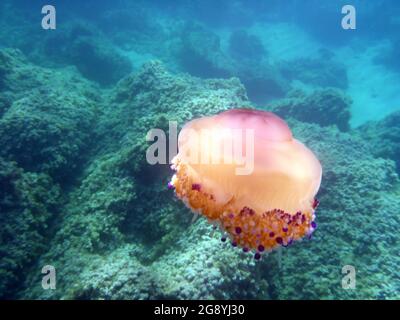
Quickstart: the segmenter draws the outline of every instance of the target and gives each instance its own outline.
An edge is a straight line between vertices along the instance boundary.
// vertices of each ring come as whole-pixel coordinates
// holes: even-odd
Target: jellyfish
[[[243,108],[225,111],[216,115],[195,119],[185,124],[178,136],[178,154],[173,158],[171,168],[175,171],[168,188],[174,189],[175,194],[194,212],[206,217],[210,223],[220,228],[223,233],[221,240],[225,242],[229,239],[233,247],[239,247],[245,252],[253,252],[256,260],[260,259],[263,252],[268,252],[276,248],[289,246],[295,241],[311,235],[316,228],[315,213],[319,201],[315,198],[320,186],[322,174],[321,164],[311,150],[294,138],[291,131],[285,121],[271,112]],[[248,163],[248,170],[241,170]]]

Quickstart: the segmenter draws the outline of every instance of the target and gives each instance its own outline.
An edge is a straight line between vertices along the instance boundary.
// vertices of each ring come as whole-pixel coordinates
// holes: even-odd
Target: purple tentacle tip
[[[311,223],[311,227],[314,229],[318,228],[317,227],[317,225],[315,221],[312,221]]]

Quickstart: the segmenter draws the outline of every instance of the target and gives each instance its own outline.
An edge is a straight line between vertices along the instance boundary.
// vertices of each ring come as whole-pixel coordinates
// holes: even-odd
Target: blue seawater
[[[354,1],[350,1],[279,0],[119,0],[51,1],[52,8],[44,8],[43,0],[1,0],[0,10],[0,299],[399,299],[400,199],[400,2],[396,0]],[[151,143],[145,139],[150,129],[158,128],[174,139],[171,120],[180,128],[189,120],[229,109],[247,107],[274,112],[287,121],[296,137],[314,151],[322,163],[323,173],[316,219],[318,226],[312,238],[262,255],[261,261],[233,246],[203,218],[192,220],[192,212],[178,201],[167,185],[172,175],[168,157],[163,163],[151,164],[145,154]],[[169,143],[164,149],[170,156],[175,148]]]

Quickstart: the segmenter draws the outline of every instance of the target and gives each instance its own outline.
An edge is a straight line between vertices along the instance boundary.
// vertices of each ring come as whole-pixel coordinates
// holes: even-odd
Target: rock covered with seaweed
[[[60,189],[47,174],[27,172],[17,166],[15,162],[7,161],[0,156],[0,222],[1,226],[0,233],[0,253],[1,257],[0,264],[0,298],[12,297],[15,292],[19,289],[24,279],[24,275],[28,266],[35,262],[38,256],[47,251],[48,247],[48,242],[52,234],[52,226],[59,212],[58,208],[63,202]]]
[[[332,88],[328,88],[324,89],[318,89],[309,94],[307,94],[300,90],[294,90],[288,93],[287,98],[272,102],[269,108],[282,117],[290,117],[303,122],[316,123],[323,127],[334,125],[342,131],[348,131],[350,128],[350,113],[351,99],[340,90]]]
[[[378,121],[372,121],[358,128],[359,135],[371,142],[372,148],[372,152],[375,156],[393,160],[396,161],[398,173],[400,170],[400,130],[399,126],[400,118],[400,112],[394,112],[383,119]]]
[[[9,160],[17,162],[19,166],[29,171],[48,172],[56,179],[67,176],[78,167],[83,148],[88,148],[89,142],[89,137],[92,133],[93,123],[96,116],[96,91],[94,87],[82,80],[73,72],[55,72],[35,66],[27,62],[20,51],[4,49],[0,52],[0,56],[3,73],[3,87],[1,91],[7,99],[0,121],[0,142],[2,146],[0,155]]]
[[[41,68],[30,63],[19,50],[3,49],[0,54],[1,84],[0,93],[4,103],[1,111],[0,128],[1,153],[0,157],[1,177],[0,211],[1,215],[1,252],[2,258],[0,269],[2,274],[0,296],[6,298],[13,297],[15,292],[20,286],[29,268],[41,253],[46,252],[64,200],[61,190],[73,182],[72,172],[77,175],[81,163],[85,158],[81,156],[82,148],[89,148],[89,136],[95,111],[94,105],[96,89],[74,72],[68,70],[64,72]],[[59,90],[64,87],[67,91]],[[63,185],[58,184],[62,179]]]

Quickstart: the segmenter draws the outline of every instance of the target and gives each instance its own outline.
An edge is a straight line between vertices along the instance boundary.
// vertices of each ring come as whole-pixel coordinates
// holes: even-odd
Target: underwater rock
[[[1,146],[0,155],[9,160],[16,161],[19,166],[29,171],[48,172],[56,179],[67,177],[78,168],[79,161],[83,161],[81,152],[83,148],[88,148],[95,113],[89,107],[90,103],[81,97],[55,90],[42,89],[34,90],[26,93],[25,97],[14,101],[0,120],[0,142]]]
[[[168,72],[163,64],[159,61],[151,61],[143,66],[139,72],[131,74],[119,82],[111,94],[111,101],[112,109],[114,113],[116,108],[121,110],[130,121],[137,120],[137,114],[141,112],[131,105],[139,105],[147,110],[153,117],[160,113],[166,116],[170,115],[171,119],[177,120],[181,120],[183,115],[186,119],[194,115],[209,114],[230,108],[238,107],[242,103],[249,103],[247,97],[245,88],[237,78],[223,79],[199,79],[183,74],[172,74]],[[110,113],[109,117],[113,117]]]
[[[294,90],[289,93],[287,98],[272,103],[269,107],[272,110],[280,116],[285,118],[290,117],[305,122],[316,123],[322,126],[336,125],[341,131],[348,131],[350,127],[349,123],[351,115],[350,108],[352,100],[341,91],[333,88],[315,90],[315,91],[310,94],[306,94],[299,90]]]
[[[220,39],[216,34],[197,24],[187,24],[182,31],[180,48],[178,50],[178,61],[182,69],[194,76],[205,78],[226,78],[232,76],[233,72],[229,58],[222,53],[220,46]]]
[[[97,82],[102,85],[108,85],[116,82],[131,71],[132,68],[129,60],[110,47],[104,45],[104,42],[99,42],[92,39],[81,38],[75,40],[72,45],[68,57],[72,63],[76,65],[79,71],[87,78]]]
[[[81,276],[79,282],[75,282],[75,285],[68,290],[67,299],[103,299],[107,300],[126,299],[143,300],[163,298],[164,297],[159,295],[163,292],[160,286],[160,281],[158,277],[158,273],[153,269],[141,264],[135,257],[134,253],[137,248],[133,245],[126,245],[103,257],[96,255],[92,256],[92,262],[87,261],[86,264],[91,265],[93,269],[91,271],[85,270]]]
[[[20,93],[37,87],[41,85],[38,75],[35,73],[40,69],[29,63],[27,59],[21,51],[17,49],[6,48],[0,50],[0,91],[10,91],[14,93]]]
[[[396,162],[398,172],[400,172],[400,129],[399,125],[400,121],[400,112],[398,111],[390,114],[383,119],[378,121],[371,121],[356,129],[364,139],[368,140],[371,144],[371,152],[377,157],[381,157],[386,159],[390,159]]]
[[[163,282],[162,286],[164,297],[179,299],[269,299],[267,280],[257,278],[258,273],[257,263],[249,256],[245,257],[240,250],[233,250],[230,244],[221,242],[217,231],[213,233],[212,228],[204,221],[198,221],[182,233],[175,248],[153,263],[154,268],[162,275]]]
[[[238,77],[242,82],[246,88],[247,93],[251,101],[260,104],[265,103],[271,99],[283,97],[289,89],[289,84],[280,73],[279,69],[274,66],[263,61],[254,60],[249,57],[247,59],[237,56],[237,60],[232,58],[221,49],[219,36],[211,31],[199,25],[191,24],[182,30],[182,39],[180,49],[175,55],[182,70],[189,73],[193,76],[204,78],[221,78]],[[240,39],[233,39],[232,45],[240,40],[244,37],[247,41],[247,51],[253,51],[253,54],[259,55],[261,52],[255,53],[254,50],[259,51],[261,50],[259,42],[249,35],[243,35],[239,31],[238,35],[233,37],[240,37]],[[242,48],[246,47],[242,44]]]
[[[51,260],[63,274],[63,281],[57,284],[57,290],[43,290],[39,284],[38,279],[41,275],[33,271],[26,280],[26,285],[29,289],[25,296],[48,298],[93,298],[98,294],[94,291],[84,292],[81,285],[87,283],[83,280],[89,276],[93,280],[94,270],[103,264],[100,260],[101,256],[114,251],[118,247],[124,244],[124,235],[121,231],[122,224],[129,213],[136,214],[134,203],[136,199],[136,181],[124,169],[132,159],[127,152],[118,153],[112,153],[99,156],[90,161],[82,174],[79,185],[70,193],[68,202],[60,209],[62,213],[58,219],[58,227],[51,242],[50,248],[36,263],[37,267],[48,264]],[[106,290],[106,284],[101,282],[102,287]],[[128,299],[128,294],[124,297]],[[129,259],[129,255],[125,258]]]
[[[249,34],[244,30],[237,30],[230,35],[229,42],[229,51],[232,56],[236,59],[243,60],[248,60],[257,61],[261,60],[266,53],[265,49],[259,38],[253,35]]]
[[[32,90],[38,90],[38,88],[45,90],[52,90],[63,89],[66,96],[68,92],[86,99],[92,100],[97,102],[99,95],[95,86],[81,77],[79,73],[69,68],[55,70],[53,69],[40,67],[32,63],[26,57],[19,49],[4,48],[6,49],[0,49],[0,68],[2,76],[0,79],[1,84],[0,89],[0,93],[7,95],[9,100],[12,101],[21,97],[25,97],[26,93]]]
[[[52,60],[64,65],[75,65],[81,74],[88,79],[105,86],[115,83],[132,70],[132,66],[128,58],[120,54],[114,46],[92,26],[87,24],[74,23],[70,23],[67,29],[60,34],[51,35],[46,38],[43,45],[43,50]]]
[[[25,172],[17,166],[15,162],[9,162],[0,157],[0,253],[0,298],[5,299],[14,298],[14,294],[20,286],[29,271],[32,264],[48,247],[48,240],[51,236],[51,224],[62,201],[59,188],[48,175]]]
[[[289,84],[280,73],[279,69],[272,65],[268,64],[257,64],[247,65],[243,62],[238,69],[237,75],[243,83],[246,89],[249,99],[256,104],[260,105],[265,104],[274,99],[283,98],[290,89],[290,85]]]
[[[329,58],[303,58],[290,61],[279,62],[279,68],[283,76],[290,80],[299,80],[305,84],[320,87],[333,87],[341,89],[347,89],[348,85],[348,80],[345,66]]]
[[[28,171],[47,172],[56,180],[73,176],[85,156],[81,153],[83,148],[89,149],[89,137],[92,133],[94,119],[99,113],[99,95],[96,88],[92,86],[71,70],[56,71],[31,64],[19,50],[3,49],[0,53],[0,66],[4,70],[3,85],[0,101],[0,142],[2,146],[0,155],[9,160],[16,161],[18,165]]]
[[[3,92],[0,96],[0,117],[7,111],[11,104],[11,101],[10,94],[4,93]],[[0,91],[1,93],[1,89]]]

